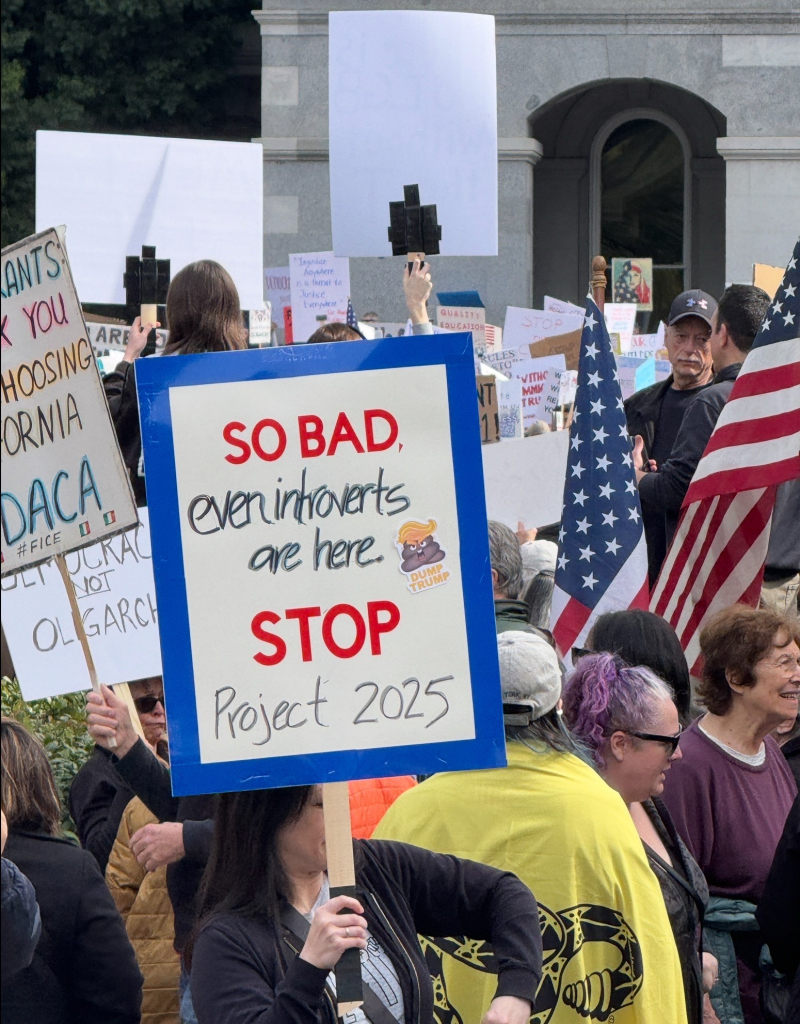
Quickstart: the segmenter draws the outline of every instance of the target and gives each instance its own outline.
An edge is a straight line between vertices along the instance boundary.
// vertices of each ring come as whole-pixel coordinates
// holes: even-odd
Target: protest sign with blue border
[[[503,766],[505,752],[472,345],[469,333],[424,338],[144,359],[136,365],[170,743],[173,793],[183,795]]]

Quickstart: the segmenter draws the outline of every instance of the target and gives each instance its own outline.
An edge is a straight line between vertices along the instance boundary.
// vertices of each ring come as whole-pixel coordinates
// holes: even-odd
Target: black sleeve
[[[160,822],[176,820],[178,799],[172,796],[169,768],[152,753],[140,737],[129,752],[123,758],[114,760],[116,770],[128,785]]]
[[[408,844],[384,841],[369,841],[369,845],[377,851],[389,874],[407,895],[418,933],[430,936],[461,935],[490,942],[494,950],[499,975],[497,993],[527,999],[533,1004],[542,972],[542,947],[537,903],[531,891],[512,873],[467,860],[431,852]]]
[[[142,993],[142,977],[122,919],[94,859],[86,853],[82,872],[80,897],[71,952],[70,976],[75,1017],[84,1024],[140,1024]]]
[[[800,965],[800,883],[800,795],[795,800],[787,820],[782,837],[778,845],[763,895],[755,913],[776,968],[783,973],[792,974]]]
[[[132,364],[122,360],[117,366],[115,370],[103,378],[103,386],[112,419],[115,424],[126,409],[130,399],[129,391],[130,387],[129,376],[133,382]]]
[[[41,932],[41,921],[34,888],[29,879],[8,859],[2,857],[1,866],[2,875],[0,919],[2,924],[0,949],[2,984],[30,964]]]
[[[214,822],[212,818],[201,821],[183,820],[183,842],[185,853],[185,858],[196,863],[205,865],[210,856],[214,833]]]
[[[249,939],[247,932],[252,923],[240,921],[232,925],[223,920],[213,921],[204,928],[197,940],[192,958],[191,985],[192,1002],[199,1024],[297,1024],[319,1024],[327,971],[316,967],[297,957],[291,960],[281,981],[274,987],[269,981],[255,942]]]
[[[83,776],[79,773],[73,781],[69,796],[70,810],[76,825],[77,833],[82,847],[93,854],[102,872],[106,868],[124,810],[133,795],[122,779],[117,787],[106,779],[87,774]]]
[[[656,509],[678,512],[688,491],[689,485],[716,425],[721,409],[717,404],[707,401],[706,396],[700,395],[691,402],[687,409],[669,459],[655,472],[646,474],[639,482],[640,499],[643,507],[648,506]]]

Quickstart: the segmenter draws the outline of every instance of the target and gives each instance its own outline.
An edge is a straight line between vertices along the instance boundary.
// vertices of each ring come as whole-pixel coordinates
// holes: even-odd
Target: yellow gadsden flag
[[[383,818],[374,837],[401,841],[512,871],[531,888],[539,904],[544,956],[543,974],[532,1019],[533,1024],[580,1024],[587,1021],[614,1024],[686,1024],[686,1014],[680,963],[659,885],[650,867],[624,801],[589,766],[570,753],[535,752],[519,742],[508,743],[508,768],[436,775],[399,797]],[[492,950],[482,942],[453,937],[422,937],[422,944],[434,983],[437,1024],[479,1024],[496,990]]]

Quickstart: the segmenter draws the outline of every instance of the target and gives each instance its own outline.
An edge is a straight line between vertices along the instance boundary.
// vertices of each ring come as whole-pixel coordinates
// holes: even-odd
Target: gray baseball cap
[[[541,635],[520,631],[505,631],[497,636],[502,696],[504,708],[510,705],[523,705],[530,711],[530,718],[536,720],[555,708],[561,696],[562,680],[556,652]],[[518,724],[510,720],[506,711],[506,724]]]

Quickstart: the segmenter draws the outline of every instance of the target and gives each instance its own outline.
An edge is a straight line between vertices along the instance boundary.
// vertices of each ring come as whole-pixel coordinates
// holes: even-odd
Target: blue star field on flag
[[[346,325],[355,330],[359,330],[358,323],[350,297],[348,297],[346,319]]]
[[[630,443],[616,365],[603,315],[593,301],[588,300],[581,344],[575,411],[571,427],[555,586],[590,609],[594,610],[644,535]]]
[[[800,333],[800,239],[798,239],[782,281],[776,293],[754,342],[753,348],[797,338]]]

